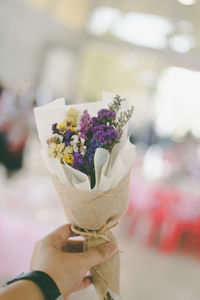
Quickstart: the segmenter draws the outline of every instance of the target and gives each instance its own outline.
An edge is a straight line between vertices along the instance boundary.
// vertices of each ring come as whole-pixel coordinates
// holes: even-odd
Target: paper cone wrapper
[[[103,192],[89,191],[81,191],[67,184],[63,184],[56,176],[51,176],[51,178],[55,187],[60,201],[63,207],[66,218],[72,225],[72,230],[79,232],[85,239],[84,249],[87,251],[91,248],[95,247],[108,241],[116,241],[116,240],[113,234],[110,230],[110,228],[116,225],[127,209],[129,197],[129,188],[130,172],[115,188],[102,193]],[[101,264],[96,266],[91,269],[92,280],[98,295],[101,300],[115,300],[120,299],[120,288],[119,284],[120,268],[120,262],[119,251],[117,251],[115,255],[108,260]]]

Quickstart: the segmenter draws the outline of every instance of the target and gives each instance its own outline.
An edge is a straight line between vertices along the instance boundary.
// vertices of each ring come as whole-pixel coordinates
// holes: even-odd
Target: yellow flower
[[[75,128],[71,126],[66,126],[66,131],[70,129],[72,132],[76,132]]]
[[[64,156],[63,159],[65,162],[72,165],[73,163],[74,158],[72,154],[71,154]]]
[[[66,120],[67,124],[70,124],[71,126],[76,127],[77,124],[77,120],[79,113],[77,110],[71,107],[66,113]]]
[[[61,130],[65,130],[67,126],[66,122],[62,122],[64,123],[57,124],[56,128]]]

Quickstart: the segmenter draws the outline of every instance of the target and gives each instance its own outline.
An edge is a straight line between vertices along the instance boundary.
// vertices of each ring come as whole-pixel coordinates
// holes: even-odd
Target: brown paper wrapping
[[[84,191],[79,190],[69,185],[61,183],[56,176],[51,176],[51,178],[55,187],[60,201],[63,207],[66,218],[72,225],[72,230],[81,234],[85,239],[84,249],[87,250],[109,241],[117,241],[110,229],[116,225],[124,214],[128,206],[129,194],[129,185],[130,173],[119,183],[117,187],[106,192]],[[119,250],[115,255],[108,260],[101,264],[96,266],[90,270],[95,288],[100,300],[110,300],[112,299],[107,290],[110,289],[116,294],[120,295],[120,263]]]

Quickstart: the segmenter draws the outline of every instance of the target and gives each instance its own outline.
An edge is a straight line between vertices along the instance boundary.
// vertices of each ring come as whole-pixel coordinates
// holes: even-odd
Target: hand
[[[60,291],[65,296],[65,300],[71,293],[85,288],[91,284],[91,280],[90,276],[86,276],[86,272],[94,266],[101,263],[111,257],[116,252],[117,248],[116,244],[112,242],[102,245],[83,253],[83,241],[79,240],[71,240],[68,238],[76,236],[71,230],[70,224],[66,224],[44,238],[36,244],[31,263],[31,269],[45,272],[55,281]]]

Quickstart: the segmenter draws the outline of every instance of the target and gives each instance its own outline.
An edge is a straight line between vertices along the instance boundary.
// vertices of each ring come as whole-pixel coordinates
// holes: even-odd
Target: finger
[[[75,233],[71,230],[71,224],[66,224],[58,228],[50,234],[51,237],[55,237],[59,236],[63,240],[65,241],[66,240],[70,237],[74,237],[79,235]]]
[[[67,252],[78,253],[83,252],[83,247],[84,241],[82,240],[68,240],[67,243],[62,246],[62,251]]]
[[[79,287],[75,290],[73,291],[76,292],[86,288],[91,285],[92,281],[92,280],[91,276],[85,276],[82,281]],[[63,300],[68,300],[68,296],[66,295],[64,295],[63,298]]]
[[[77,290],[78,291],[79,291],[86,288],[91,285],[92,281],[92,280],[91,276],[88,276],[84,277],[81,283],[81,284]]]
[[[50,244],[54,244],[57,248],[61,249],[62,245],[67,242],[68,238],[71,237],[77,236],[77,234],[72,231],[71,228],[71,224],[65,224],[57,229],[51,233],[46,237],[46,241],[52,243]]]
[[[86,252],[81,253],[82,257],[84,257],[86,263],[89,269],[94,266],[99,264],[108,259],[117,251],[117,246],[114,242],[110,242],[103,245],[93,248]]]

